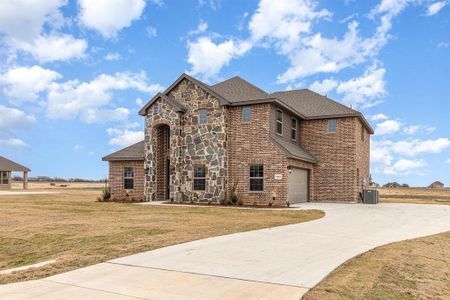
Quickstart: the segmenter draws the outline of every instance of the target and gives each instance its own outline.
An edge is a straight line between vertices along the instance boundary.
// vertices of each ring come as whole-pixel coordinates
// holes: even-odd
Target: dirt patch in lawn
[[[302,299],[449,299],[450,291],[450,232],[445,232],[437,235],[389,244],[372,250],[350,260],[339,267],[320,283],[306,294]]]
[[[450,188],[439,189],[419,188],[378,188],[380,196],[380,202],[389,203],[405,203],[428,204],[433,204],[450,205]]]
[[[95,201],[100,191],[77,189],[67,189],[55,194],[4,196],[0,198],[0,270],[17,267],[54,259],[56,263],[36,269],[0,276],[0,283],[5,283],[40,278],[131,254],[203,238],[245,231],[309,221],[324,217],[324,212],[317,210],[291,211],[230,209],[207,207],[185,207],[142,205],[119,203],[101,203]]]

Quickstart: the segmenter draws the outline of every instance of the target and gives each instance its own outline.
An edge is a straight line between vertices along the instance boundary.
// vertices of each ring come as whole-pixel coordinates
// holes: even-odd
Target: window
[[[246,106],[242,108],[242,121],[243,123],[247,123],[251,121],[251,115],[252,111],[250,106]]]
[[[263,191],[264,184],[263,181],[264,181],[263,176],[263,165],[251,165],[250,168],[250,182],[249,187],[250,191]]]
[[[329,119],[328,122],[328,133],[335,133],[336,131],[336,119]]]
[[[208,121],[208,110],[206,109],[200,109],[199,111],[198,109],[199,117],[199,124],[206,124]]]
[[[8,172],[6,171],[1,171],[0,174],[0,184],[4,184],[5,185],[9,184],[9,179]]]
[[[134,175],[133,168],[131,167],[124,167],[124,189],[134,189]]]
[[[361,141],[364,141],[365,139],[365,131],[364,126],[361,126]]]
[[[281,135],[282,135],[283,131],[283,112],[279,109],[277,109],[276,116],[276,132]]]
[[[193,190],[200,191],[204,191],[206,188],[206,178],[205,180],[206,175],[205,166],[194,166],[194,173]]]
[[[291,139],[295,141],[297,138],[297,119],[293,118],[292,117],[291,130]]]

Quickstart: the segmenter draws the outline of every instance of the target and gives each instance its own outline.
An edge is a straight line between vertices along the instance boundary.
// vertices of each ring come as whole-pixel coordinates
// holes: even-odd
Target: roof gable
[[[0,156],[0,171],[12,171],[23,172],[27,172],[31,171],[30,169],[24,166],[10,160],[2,156]]]
[[[227,105],[231,103],[225,98],[221,95],[212,90],[210,86],[184,73],[179,77],[179,78],[166,89],[163,93],[159,93],[148,102],[139,112],[140,115],[145,115],[147,109],[154,103],[155,99],[158,95],[162,97],[161,95],[166,96],[168,99],[168,96],[171,90],[177,86],[181,81],[185,79],[190,81],[197,85],[203,89],[207,92],[212,95],[218,99],[220,104],[223,105]],[[181,105],[179,102],[174,99],[171,100],[175,101]]]
[[[184,112],[187,110],[186,109],[183,104],[182,104],[176,100],[161,93],[159,93],[153,97],[144,107],[139,110],[139,115],[140,115],[144,116],[149,108],[160,99],[160,98],[169,103],[174,107],[177,112]]]

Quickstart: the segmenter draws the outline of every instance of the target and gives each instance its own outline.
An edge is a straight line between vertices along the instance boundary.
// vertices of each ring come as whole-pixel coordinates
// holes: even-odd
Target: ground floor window
[[[264,168],[262,164],[260,165],[251,165],[250,168],[250,178],[249,187],[250,191],[263,191],[264,185],[264,178],[263,180],[264,174]]]
[[[124,189],[133,189],[134,187],[134,172],[132,167],[124,167]]]
[[[194,166],[194,173],[193,190],[200,191],[204,191],[206,188],[206,170],[205,166]]]
[[[9,184],[9,179],[8,172],[6,171],[0,171],[0,184],[6,185]]]

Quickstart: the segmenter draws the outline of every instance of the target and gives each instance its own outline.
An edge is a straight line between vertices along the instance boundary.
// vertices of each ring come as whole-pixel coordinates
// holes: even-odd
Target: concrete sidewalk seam
[[[113,292],[101,289],[88,287],[81,286],[74,284],[66,283],[52,280],[46,279],[45,278],[40,280],[47,282],[68,286],[90,290],[102,292],[110,294],[122,296],[137,299],[147,300],[151,300],[150,298],[146,298],[134,296],[129,295],[115,292]]]
[[[108,261],[107,262],[103,262],[105,263],[130,267],[146,269],[151,269],[165,271],[180,273],[183,273],[193,275],[205,276],[219,278],[236,280],[248,282],[253,283],[257,283],[273,285],[290,287],[297,288],[306,289],[310,290],[310,287],[305,287],[297,285],[293,285],[277,283],[265,281],[254,280],[244,279],[232,277],[218,275],[202,273],[181,271],[170,269],[155,267],[143,266],[128,264],[119,263]]]

